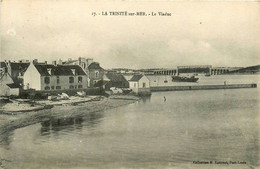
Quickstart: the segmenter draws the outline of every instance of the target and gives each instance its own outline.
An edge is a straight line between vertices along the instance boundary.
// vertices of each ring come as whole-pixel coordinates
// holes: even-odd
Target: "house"
[[[112,73],[108,73],[103,76],[103,80],[98,81],[94,86],[94,87],[98,87],[103,86],[105,90],[110,90],[111,87],[122,88],[129,88],[129,83],[124,77],[122,74]]]
[[[9,96],[13,95],[18,96],[19,94],[19,85],[15,84],[10,74],[9,75],[7,64],[4,62],[0,62],[0,68],[1,72],[0,77],[0,96]]]
[[[9,74],[9,75],[12,79],[14,84],[19,87],[22,88],[23,82],[23,77],[24,73],[27,69],[30,63],[26,61],[13,62],[9,61],[4,61],[6,62],[1,62],[1,70],[2,74],[4,72]]]
[[[80,57],[76,60],[68,59],[68,61],[61,63],[64,65],[78,65],[82,67],[88,75],[88,87],[94,87],[97,82],[103,79],[104,71],[104,70],[100,65],[98,62],[94,62],[92,58],[86,58]]]
[[[82,89],[87,88],[88,84],[88,78],[86,72],[78,65],[61,65],[45,64],[31,63],[27,70],[24,74],[24,90],[34,89],[40,91],[57,90],[61,90]]]
[[[96,62],[91,63],[88,67],[88,71],[89,83],[89,87],[94,87],[97,82],[101,80],[103,80],[104,72],[104,70],[101,66],[100,68],[100,64]]]
[[[11,61],[7,62],[8,72],[12,78],[14,82],[16,85],[17,86],[19,85],[22,89],[23,81],[23,76],[30,64],[29,62],[21,62],[23,61],[15,62],[9,62]]]
[[[138,74],[139,75],[134,75],[129,81],[129,85],[133,92],[139,95],[149,95],[151,94],[150,87],[150,83],[148,78],[144,75]]]

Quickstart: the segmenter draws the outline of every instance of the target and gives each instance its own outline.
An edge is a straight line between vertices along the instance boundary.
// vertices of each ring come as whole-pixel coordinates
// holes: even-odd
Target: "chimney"
[[[34,64],[38,63],[38,59],[34,59],[33,61],[33,65]]]
[[[93,61],[93,59],[92,58],[88,58],[86,59],[87,63],[87,68]]]
[[[46,61],[43,63],[48,64],[48,62]]]
[[[57,65],[57,61],[52,61],[52,64],[56,66]]]

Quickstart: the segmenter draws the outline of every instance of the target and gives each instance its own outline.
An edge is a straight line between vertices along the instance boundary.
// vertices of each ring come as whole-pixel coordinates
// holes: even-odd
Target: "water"
[[[147,75],[148,79],[149,77],[151,87],[162,86],[177,86],[204,85],[223,85],[225,81],[227,85],[228,84],[240,84],[244,83],[246,84],[255,83],[259,83],[260,81],[259,75],[223,75],[211,76],[207,77],[203,75],[195,76],[199,78],[198,82],[191,83],[185,82],[172,82],[172,76],[170,75],[155,75],[157,76],[151,75]]]
[[[4,164],[9,168],[129,168],[247,168],[259,165],[259,88],[255,89],[244,89],[222,90],[157,92],[153,93],[151,97],[144,98],[140,101],[135,103],[114,109],[96,113],[90,113],[81,118],[60,119],[56,119],[18,129],[3,136],[0,146],[0,156],[11,161]],[[203,165],[193,164],[193,161],[244,161],[248,164],[224,165],[215,164],[209,165]],[[164,95],[168,101],[164,103]]]

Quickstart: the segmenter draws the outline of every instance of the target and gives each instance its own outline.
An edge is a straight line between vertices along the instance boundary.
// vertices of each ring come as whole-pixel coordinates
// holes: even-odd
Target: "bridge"
[[[243,70],[248,71],[247,69],[240,67],[213,67],[210,65],[193,65],[189,66],[177,66],[177,68],[168,69],[166,68],[145,69],[138,70],[141,72],[147,75],[170,75],[187,74],[191,74],[191,73],[195,74],[216,75],[227,74],[237,72],[240,70]],[[259,65],[254,67],[253,68],[257,67],[259,72],[259,67],[260,67]]]
[[[161,69],[157,68],[159,69],[144,69],[139,71],[147,75],[176,75],[177,71],[177,69]]]

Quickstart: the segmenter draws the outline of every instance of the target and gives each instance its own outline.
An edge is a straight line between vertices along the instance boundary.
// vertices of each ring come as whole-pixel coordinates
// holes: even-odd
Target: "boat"
[[[172,76],[172,81],[175,82],[196,82],[200,79],[194,76]]]

